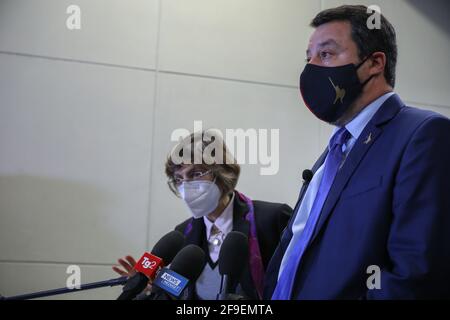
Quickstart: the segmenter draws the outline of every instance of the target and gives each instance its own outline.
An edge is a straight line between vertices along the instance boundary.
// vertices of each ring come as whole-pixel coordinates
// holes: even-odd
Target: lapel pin
[[[370,133],[367,138],[364,142],[364,144],[368,145],[372,140],[372,133]]]

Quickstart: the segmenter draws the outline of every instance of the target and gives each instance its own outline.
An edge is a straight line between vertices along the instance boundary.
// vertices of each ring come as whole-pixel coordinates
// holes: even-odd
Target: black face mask
[[[357,71],[361,65],[365,63],[370,56],[356,66],[351,64],[335,67],[324,67],[311,64],[306,65],[300,77],[300,90],[304,101],[306,105],[314,115],[320,119],[329,123],[335,123],[348,110],[350,106],[358,97],[361,93],[363,88],[372,78],[372,76],[367,79],[364,83],[360,83],[357,75]]]

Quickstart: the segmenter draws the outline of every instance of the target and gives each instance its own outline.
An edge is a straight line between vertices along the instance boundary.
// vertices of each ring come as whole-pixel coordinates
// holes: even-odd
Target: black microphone
[[[313,177],[314,173],[309,169],[305,169],[302,173],[302,177],[304,181],[304,184],[309,184],[311,181]]]
[[[127,281],[127,277],[123,275],[123,277],[102,281],[84,284],[83,284],[78,288],[69,288],[67,287],[42,291],[31,293],[13,296],[8,297],[4,297],[0,295],[0,300],[26,300],[47,297],[75,292],[100,288],[107,287],[111,287],[120,285],[124,285]]]
[[[175,257],[169,267],[161,269],[154,281],[152,285],[153,287],[150,299],[153,300],[167,300],[180,299],[185,289],[189,283],[195,283],[205,267],[206,261],[206,256],[203,250],[198,246],[191,244],[183,248]]]
[[[248,246],[248,237],[243,233],[235,231],[231,231],[226,237],[221,247],[219,255],[219,272],[222,276],[220,290],[217,296],[216,300],[223,300],[236,299],[232,297],[235,294],[237,283],[248,260],[249,249]]]
[[[131,300],[144,290],[148,283],[149,279],[153,279],[160,268],[171,263],[174,258],[184,245],[184,236],[181,232],[174,230],[165,235],[156,243],[151,252],[151,254],[145,253],[140,260],[136,263],[135,270],[138,271],[134,276],[130,277],[125,285],[121,294],[116,300]]]

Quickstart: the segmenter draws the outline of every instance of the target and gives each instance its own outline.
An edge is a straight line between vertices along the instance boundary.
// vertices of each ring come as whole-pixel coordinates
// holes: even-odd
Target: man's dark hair
[[[396,74],[397,52],[396,34],[394,28],[388,20],[382,14],[380,29],[369,29],[367,25],[367,21],[371,14],[367,14],[367,7],[360,5],[345,5],[339,7],[323,10],[311,21],[311,26],[315,28],[332,21],[349,21],[351,25],[352,35],[352,40],[356,43],[359,53],[359,58],[362,59],[375,52],[383,52],[386,56],[386,64],[384,74],[386,80],[390,86],[394,87]]]

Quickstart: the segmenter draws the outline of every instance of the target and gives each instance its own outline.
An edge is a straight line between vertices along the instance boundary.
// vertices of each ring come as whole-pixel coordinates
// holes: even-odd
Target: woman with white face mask
[[[200,246],[205,252],[208,261],[196,283],[187,288],[186,299],[215,299],[220,287],[221,277],[218,270],[218,261],[221,245],[228,233],[232,231],[240,231],[248,237],[249,245],[249,260],[244,262],[244,270],[241,277],[236,285],[236,293],[249,299],[258,299],[262,296],[264,272],[275,250],[281,235],[293,211],[288,205],[261,201],[253,201],[235,189],[240,173],[240,167],[226,147],[220,134],[213,130],[208,130],[200,133],[192,134],[176,145],[170,154],[166,162],[165,169],[170,190],[184,202],[192,217],[178,225],[175,229],[183,233],[186,239],[186,245],[193,244]],[[133,275],[133,267],[136,262],[132,257],[128,256],[124,259],[118,259],[124,270],[114,266],[113,269],[121,275]]]

